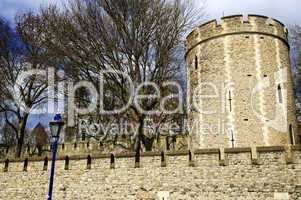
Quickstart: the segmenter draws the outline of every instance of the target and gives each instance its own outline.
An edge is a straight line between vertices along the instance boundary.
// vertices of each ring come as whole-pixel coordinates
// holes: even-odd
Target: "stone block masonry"
[[[207,148],[258,146],[271,146],[300,144],[300,136],[297,132],[297,124],[294,103],[293,81],[292,81],[287,29],[281,22],[269,17],[257,15],[235,15],[221,18],[220,23],[214,20],[199,26],[187,36],[186,53],[188,92],[188,115],[190,131],[192,142],[190,149]]]
[[[194,91],[202,93],[204,89],[197,88],[198,84],[210,82],[215,83],[233,84],[220,99],[199,100],[198,105],[208,109],[222,108],[213,115],[207,115],[197,112],[194,106],[188,109],[189,124],[211,125],[225,124],[230,128],[225,131],[214,130],[214,134],[204,134],[205,130],[197,128],[190,131],[189,151],[161,152],[143,152],[138,158],[134,153],[112,154],[104,154],[104,147],[97,143],[77,143],[63,144],[58,146],[53,199],[82,200],[218,200],[301,200],[301,148],[297,129],[289,57],[289,46],[287,40],[287,30],[281,22],[264,16],[250,15],[246,19],[240,15],[223,17],[220,24],[212,21],[198,27],[187,37],[187,48],[186,59],[188,66],[188,95],[190,102]],[[15,148],[0,149],[0,200],[38,200],[47,198],[50,171],[51,149],[47,146],[40,157],[35,155],[35,148],[24,147],[21,158],[15,158]],[[254,98],[255,110],[251,109],[250,98],[252,94],[249,83],[261,83],[270,79],[271,83],[267,90],[257,92]],[[256,112],[270,120],[263,121],[256,116]],[[275,125],[287,124],[284,129]]]
[[[72,154],[68,151],[60,153],[56,165],[56,169],[54,189],[54,199],[63,199],[74,200],[78,199],[95,200],[154,200],[158,199],[158,191],[168,191],[170,200],[249,200],[273,200],[279,197],[288,195],[290,200],[301,200],[301,146],[275,147],[241,148],[211,149],[200,149],[193,152],[186,151],[176,152],[152,152],[142,153],[138,164],[134,153],[118,154],[114,155],[106,154],[99,154],[95,151],[91,150],[84,153]],[[47,157],[49,161],[44,157],[28,157],[24,155],[21,159],[16,159],[8,155],[0,161],[0,200],[29,199],[47,199],[50,164],[51,157]],[[66,156],[70,159],[66,167]],[[27,167],[24,161],[28,160]],[[91,160],[87,159],[90,154]]]

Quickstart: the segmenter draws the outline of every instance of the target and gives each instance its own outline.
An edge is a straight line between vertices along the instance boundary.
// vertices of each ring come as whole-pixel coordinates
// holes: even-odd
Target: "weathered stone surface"
[[[192,149],[207,148],[259,146],[269,146],[293,144],[299,144],[300,137],[297,132],[297,125],[294,104],[294,97],[288,44],[287,39],[287,29],[279,21],[264,16],[250,15],[245,19],[240,15],[222,17],[220,25],[215,21],[209,22],[195,29],[187,38],[187,46],[186,60],[188,68],[188,95],[190,99],[189,118],[190,132],[192,136]],[[280,86],[281,93],[277,91]]]
[[[65,170],[65,160],[57,160],[54,188],[54,199],[90,199],[99,199],[110,200],[114,199],[155,200],[159,191],[170,191],[170,200],[193,200],[197,199],[212,200],[248,199],[257,200],[274,200],[275,193],[288,193],[291,200],[299,200],[301,196],[301,152],[298,146],[290,148],[292,152],[288,152],[282,147],[271,147],[257,150],[259,164],[255,165],[251,163],[251,152],[241,148],[225,150],[225,166],[219,166],[219,152],[213,149],[199,150],[193,153],[194,166],[189,166],[189,156],[183,152],[168,152],[165,156],[166,167],[161,167],[161,155],[157,153],[149,153],[141,156],[140,168],[135,168],[135,158],[131,155],[116,155],[115,161],[116,169],[110,169],[110,155],[92,157],[91,169],[87,170],[87,155],[80,156],[70,156],[69,170]],[[8,172],[3,172],[4,162],[0,162],[0,199],[6,200],[11,199],[42,199],[47,198],[50,162],[48,166],[48,171],[43,171],[43,157],[36,157],[33,162],[29,159],[28,172],[23,172],[24,161],[9,162]],[[288,153],[292,155],[293,164],[287,164],[284,159]]]

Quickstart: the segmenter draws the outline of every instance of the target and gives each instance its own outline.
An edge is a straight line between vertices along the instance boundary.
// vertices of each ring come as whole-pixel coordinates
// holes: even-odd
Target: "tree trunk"
[[[135,148],[136,154],[140,154],[141,147],[141,143],[143,139],[145,120],[145,117],[146,116],[142,115],[139,120],[139,122],[138,135],[136,141],[137,139],[136,146],[136,150]]]
[[[17,151],[17,157],[21,157],[23,144],[24,142],[25,133],[26,129],[26,126],[29,114],[27,113],[25,113],[24,116],[19,123],[18,134],[17,133],[18,138]]]

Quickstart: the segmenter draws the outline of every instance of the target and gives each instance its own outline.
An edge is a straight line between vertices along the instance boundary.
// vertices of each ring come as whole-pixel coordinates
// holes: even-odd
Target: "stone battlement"
[[[73,142],[75,143],[70,143],[58,144],[57,149],[57,155],[80,155],[88,153],[97,152],[104,152],[105,147],[104,147],[102,143],[98,142]],[[27,145],[23,146],[22,151],[21,158],[32,157],[36,156],[38,153],[38,149],[34,146],[25,146]],[[16,154],[16,148],[15,146],[11,146],[4,149],[3,154],[0,158],[4,158],[3,157],[7,158],[14,159]],[[51,152],[52,146],[50,143],[49,145],[43,146],[42,149],[42,155],[45,156],[51,156]]]
[[[110,154],[108,153],[104,154],[99,152],[91,147],[86,148],[80,152],[74,149],[74,152],[61,149],[58,152],[57,160],[64,162],[64,169],[70,169],[69,164],[73,170],[76,165],[77,167],[77,162],[81,163],[84,167],[91,169],[94,164],[94,160],[103,165],[102,168],[119,168],[125,165],[130,168],[134,167],[136,168],[143,167],[147,165],[153,165],[153,167],[165,167],[173,163],[174,160],[180,160],[183,166],[216,166],[239,165],[263,165],[284,164],[301,163],[301,146],[283,146],[244,148],[206,149],[199,149],[194,152],[186,151],[149,152],[143,152],[138,158],[134,152]],[[11,171],[18,172],[36,170],[47,170],[51,157],[50,152],[49,155],[41,156],[33,156],[29,157],[24,155],[20,158],[7,157],[0,160],[0,166],[3,172]]]
[[[222,18],[219,24],[217,20],[213,20],[203,24],[198,27],[187,36],[187,41],[186,45],[187,49],[187,53],[197,45],[208,40],[228,35],[239,34],[258,34],[267,35],[278,38],[288,44],[287,40],[288,31],[284,24],[277,20],[266,16],[256,15],[249,15],[245,19],[243,15],[234,15],[228,16]]]
[[[275,200],[275,195],[288,197],[293,200],[301,199],[301,191],[300,173],[301,167],[301,146],[293,146],[287,147],[275,146],[273,147],[218,149],[201,149],[192,153],[188,151],[164,152],[152,152],[142,153],[140,157],[135,156],[135,153],[113,154],[103,154],[91,151],[93,150],[71,155],[60,153],[56,163],[54,191],[54,199],[87,199],[118,200],[122,199],[139,200],[162,200],[163,198],[157,195],[162,191],[167,191],[170,195],[168,199],[178,200],[182,199],[189,200],[202,199],[206,200],[225,199],[240,199]],[[0,163],[0,199],[42,199],[47,197],[51,157],[38,156],[20,158],[2,159]]]
[[[119,141],[114,145],[110,143],[105,143],[94,141],[84,141],[80,142],[74,142],[68,143],[58,144],[57,149],[57,155],[60,156],[68,155],[70,156],[74,155],[79,156],[77,155],[95,154],[93,153],[99,154],[103,154],[121,152],[129,152],[129,147],[130,145],[123,141]],[[16,155],[17,150],[17,146],[11,146],[9,147],[0,147],[0,159],[14,159]],[[36,157],[39,153],[38,148],[35,146],[24,145],[21,152],[21,159],[32,157]],[[187,138],[183,135],[179,135],[175,143],[175,150],[188,150]],[[166,148],[166,140],[163,136],[159,141],[155,141],[153,144],[153,151],[160,152]],[[40,156],[44,156],[50,157],[52,153],[51,154],[52,145],[50,144],[42,147],[41,154]]]

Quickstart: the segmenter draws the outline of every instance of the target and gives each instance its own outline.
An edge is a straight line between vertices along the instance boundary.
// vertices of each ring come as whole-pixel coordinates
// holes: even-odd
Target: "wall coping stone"
[[[243,147],[241,148],[225,148],[224,152],[227,153],[251,153],[251,148],[249,147]]]
[[[64,160],[68,155],[70,160],[82,160],[86,159],[90,155],[92,159],[108,158],[112,157],[110,153],[103,154],[105,153],[89,152],[84,152],[80,155],[70,155],[67,153],[63,155],[58,155],[56,160]],[[9,162],[23,162],[27,158],[31,162],[44,161],[45,157],[51,160],[51,156],[30,156],[26,157],[18,158],[12,158],[8,157],[3,159],[0,159],[0,163],[5,163],[6,160],[9,159]],[[282,152],[286,152],[284,146],[270,146],[268,147],[257,147],[256,150],[257,153]],[[194,151],[191,151],[193,155],[203,155],[220,154],[222,153],[220,149],[216,149],[198,149]],[[230,154],[245,153],[252,152],[250,147],[246,147],[242,148],[225,148],[224,151],[225,154]],[[189,150],[185,150],[183,151],[170,151],[164,152],[166,156],[189,156]],[[122,153],[112,154],[117,158],[135,158],[135,152],[130,152],[128,153]],[[161,156],[161,152],[141,152],[140,157],[146,157]],[[301,145],[290,146],[293,151],[301,151]]]
[[[265,147],[257,147],[257,152],[280,152],[285,151],[285,147],[283,146],[267,146]]]
[[[199,149],[194,152],[195,155],[202,154],[219,154],[220,152],[220,150],[218,149]]]

